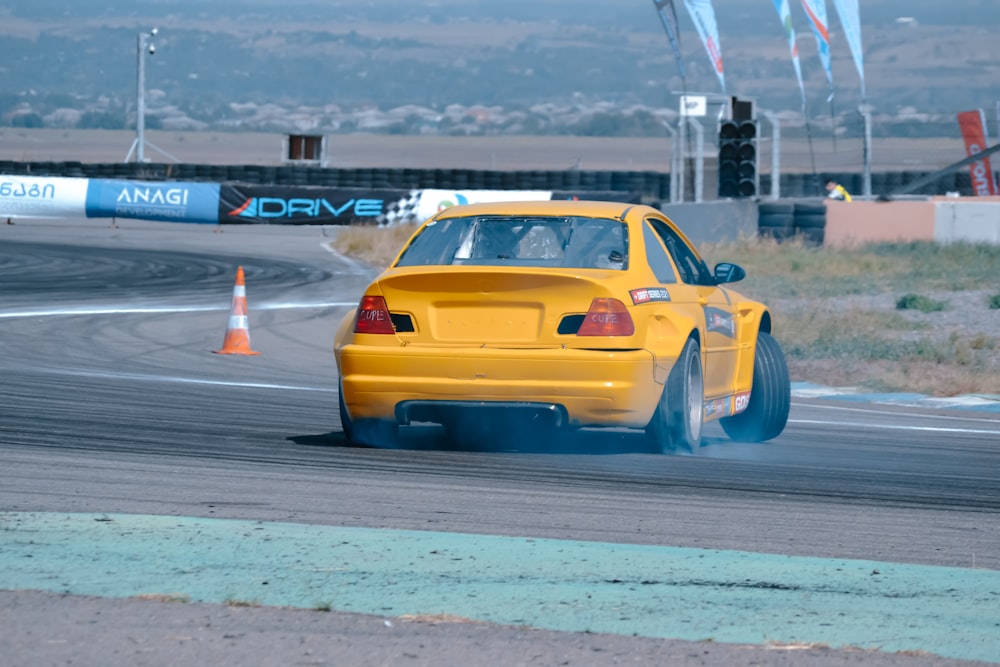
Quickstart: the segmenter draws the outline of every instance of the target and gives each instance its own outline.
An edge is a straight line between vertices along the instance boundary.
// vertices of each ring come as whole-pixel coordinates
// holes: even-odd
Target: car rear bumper
[[[405,422],[405,412],[396,407],[407,402],[487,403],[492,402],[557,406],[569,426],[618,426],[643,427],[651,418],[663,387],[654,380],[654,357],[648,350],[508,349],[485,348],[381,347],[346,345],[340,351],[340,369],[346,406],[352,419],[381,419]]]

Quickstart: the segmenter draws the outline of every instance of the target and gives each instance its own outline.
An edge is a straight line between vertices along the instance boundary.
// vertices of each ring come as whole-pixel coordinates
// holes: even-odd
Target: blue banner
[[[86,216],[97,218],[130,218],[157,221],[218,224],[219,220],[219,195],[220,185],[216,183],[178,182],[157,182],[101,179],[90,179],[86,196]]]

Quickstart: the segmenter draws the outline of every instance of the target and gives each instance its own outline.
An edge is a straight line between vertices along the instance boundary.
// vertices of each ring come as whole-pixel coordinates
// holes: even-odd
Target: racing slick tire
[[[670,373],[653,417],[645,429],[656,450],[666,454],[682,451],[692,452],[700,447],[704,414],[704,382],[699,343],[691,337],[686,342],[678,359]]]
[[[343,384],[342,381],[339,385],[339,391],[338,395],[339,403],[339,414],[342,430],[347,440],[351,441],[353,433],[353,423],[347,411],[345,402],[343,396]]]
[[[790,384],[789,373],[783,351],[777,341],[766,332],[758,332],[753,371],[752,390],[746,410],[739,414],[721,419],[720,423],[723,429],[732,440],[740,442],[763,442],[777,437],[783,430],[787,422],[790,408]]]

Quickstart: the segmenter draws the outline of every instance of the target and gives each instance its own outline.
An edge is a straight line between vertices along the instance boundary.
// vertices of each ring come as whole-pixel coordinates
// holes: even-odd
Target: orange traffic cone
[[[213,351],[215,353],[224,354],[257,355],[261,353],[251,350],[248,326],[248,315],[244,274],[243,266],[238,266],[236,280],[234,288],[231,312],[222,349]]]

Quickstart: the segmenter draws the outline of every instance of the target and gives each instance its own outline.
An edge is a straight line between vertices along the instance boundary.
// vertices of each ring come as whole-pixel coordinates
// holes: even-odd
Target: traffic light
[[[719,129],[718,194],[720,198],[730,198],[751,197],[757,195],[757,123],[752,120],[727,120],[722,122]]]

